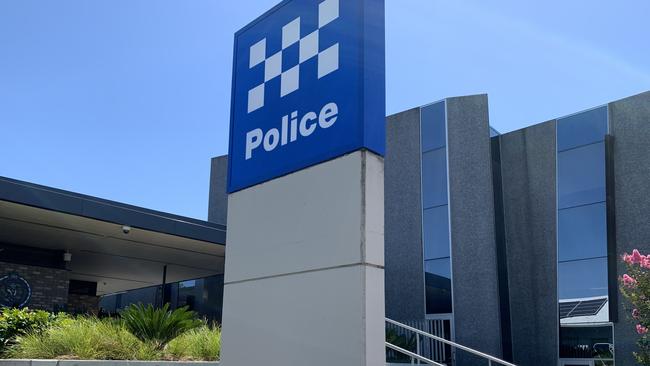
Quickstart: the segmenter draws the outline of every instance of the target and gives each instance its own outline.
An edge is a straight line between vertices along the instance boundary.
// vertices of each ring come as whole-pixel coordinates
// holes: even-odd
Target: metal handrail
[[[492,356],[462,345],[456,343],[448,340],[409,326],[387,318],[385,318],[386,322],[411,331],[415,333],[440,342],[450,345],[451,347],[460,349],[488,360],[490,365],[494,362],[502,365],[509,366],[516,366],[516,365],[500,359],[496,357]]]
[[[404,354],[410,357],[426,363],[427,364],[437,366],[446,366],[429,359],[412,352],[395,345],[392,344],[388,342],[385,342],[386,346],[387,347]]]

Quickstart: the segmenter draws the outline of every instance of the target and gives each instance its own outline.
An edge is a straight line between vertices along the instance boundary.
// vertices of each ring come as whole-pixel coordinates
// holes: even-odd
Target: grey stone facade
[[[494,209],[491,162],[491,152],[487,95],[471,96],[447,99],[447,134],[449,189],[453,305],[456,342],[498,357],[502,356],[497,266],[494,225]],[[473,360],[467,353],[457,352],[458,365],[472,365],[479,361]]]
[[[556,211],[556,175],[555,122],[551,121],[500,136],[501,151],[502,183],[508,275],[508,282],[513,353],[513,361],[520,366],[551,365],[557,363],[558,351],[557,296]]]
[[[613,153],[615,176],[615,181],[617,253],[619,258],[625,252],[629,253],[636,248],[645,253],[650,252],[650,202],[648,190],[650,186],[650,91],[642,94],[609,104],[611,134],[615,137]],[[635,331],[635,326],[629,315],[630,307],[619,294],[619,322],[615,324],[616,366],[636,365],[632,354],[636,349],[636,341],[638,337]],[[625,274],[625,266],[619,259],[617,277]]]
[[[422,223],[420,141],[420,108],[415,108],[387,118],[385,167],[385,257],[386,311],[387,317],[397,320],[423,319],[425,312],[425,297],[422,240]]]
[[[68,271],[62,269],[58,269],[0,262],[0,275],[3,276],[10,273],[16,273],[22,277],[30,284],[32,291],[31,298],[27,305],[30,308],[51,311],[59,311],[65,309],[68,301]]]
[[[220,156],[212,159],[211,164],[209,198],[208,221],[214,223],[226,225],[227,223],[227,204],[228,206],[227,183],[228,156]]]

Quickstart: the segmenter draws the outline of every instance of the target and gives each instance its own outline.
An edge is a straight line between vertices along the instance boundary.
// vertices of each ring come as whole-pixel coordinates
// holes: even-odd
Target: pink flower
[[[624,253],[622,257],[623,261],[628,264],[633,264],[632,260],[632,256],[626,253]]]
[[[638,319],[640,314],[639,310],[638,309],[634,309],[632,312],[632,316],[634,319]]]
[[[632,263],[637,264],[642,264],[645,260],[645,256],[641,255],[639,251],[636,249],[634,249],[632,255],[631,254],[631,259]]]
[[[626,287],[632,287],[636,286],[637,282],[634,278],[626,274],[624,274],[622,278],[623,282]]]
[[[642,263],[639,265],[643,268],[650,269],[650,256],[646,256]]]
[[[645,327],[640,324],[637,324],[636,326],[636,330],[639,335],[646,335],[644,334],[648,333],[648,328]]]

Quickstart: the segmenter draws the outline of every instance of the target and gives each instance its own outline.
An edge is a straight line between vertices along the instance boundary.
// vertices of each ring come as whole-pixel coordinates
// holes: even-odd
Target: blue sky
[[[188,216],[206,219],[210,158],[227,152],[233,33],[273,5],[277,0],[174,0],[5,0],[0,2],[0,175]],[[648,0],[593,1],[436,0],[387,0],[387,106],[389,114],[451,96],[481,93],[489,93],[491,124],[503,133],[650,89],[650,28],[646,25],[650,7]]]

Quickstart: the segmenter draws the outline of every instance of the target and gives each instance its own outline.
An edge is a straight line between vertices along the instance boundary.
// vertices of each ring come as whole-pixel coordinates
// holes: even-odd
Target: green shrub
[[[26,308],[22,309],[10,308],[3,308],[0,314],[0,352],[4,352],[7,347],[13,343],[16,337],[30,333],[40,333],[49,326],[67,317],[65,314],[53,314],[40,310],[33,311]]]
[[[151,343],[160,351],[170,341],[183,333],[189,330],[199,327],[202,323],[197,317],[195,312],[187,310],[187,307],[179,308],[172,311],[169,310],[169,304],[165,304],[162,308],[157,309],[150,305],[135,304],[130,306],[120,313],[121,319],[123,320],[126,327],[131,333],[144,342]]]
[[[129,360],[197,360],[211,361],[219,359],[221,335],[219,326],[211,326],[197,319],[195,313],[184,308],[170,311],[168,305],[159,310],[149,306],[138,305],[127,308],[122,314],[122,319],[101,319],[83,316],[72,318],[64,314],[56,315],[41,311],[15,310],[5,309],[0,315],[0,327],[11,341],[7,343],[3,356],[10,358],[45,359]]]
[[[198,328],[190,330],[171,340],[165,349],[165,353],[171,358],[176,360],[207,361],[214,361],[219,359],[221,346],[221,332],[220,327],[204,325]]]
[[[66,319],[57,324],[53,325],[41,332],[33,332],[17,337],[14,345],[9,348],[8,355],[13,358],[46,359],[62,359],[115,360],[151,360],[160,359],[162,355],[157,351],[153,345],[141,342],[127,330],[121,322],[109,319],[102,320],[92,317],[80,317],[73,319]]]

